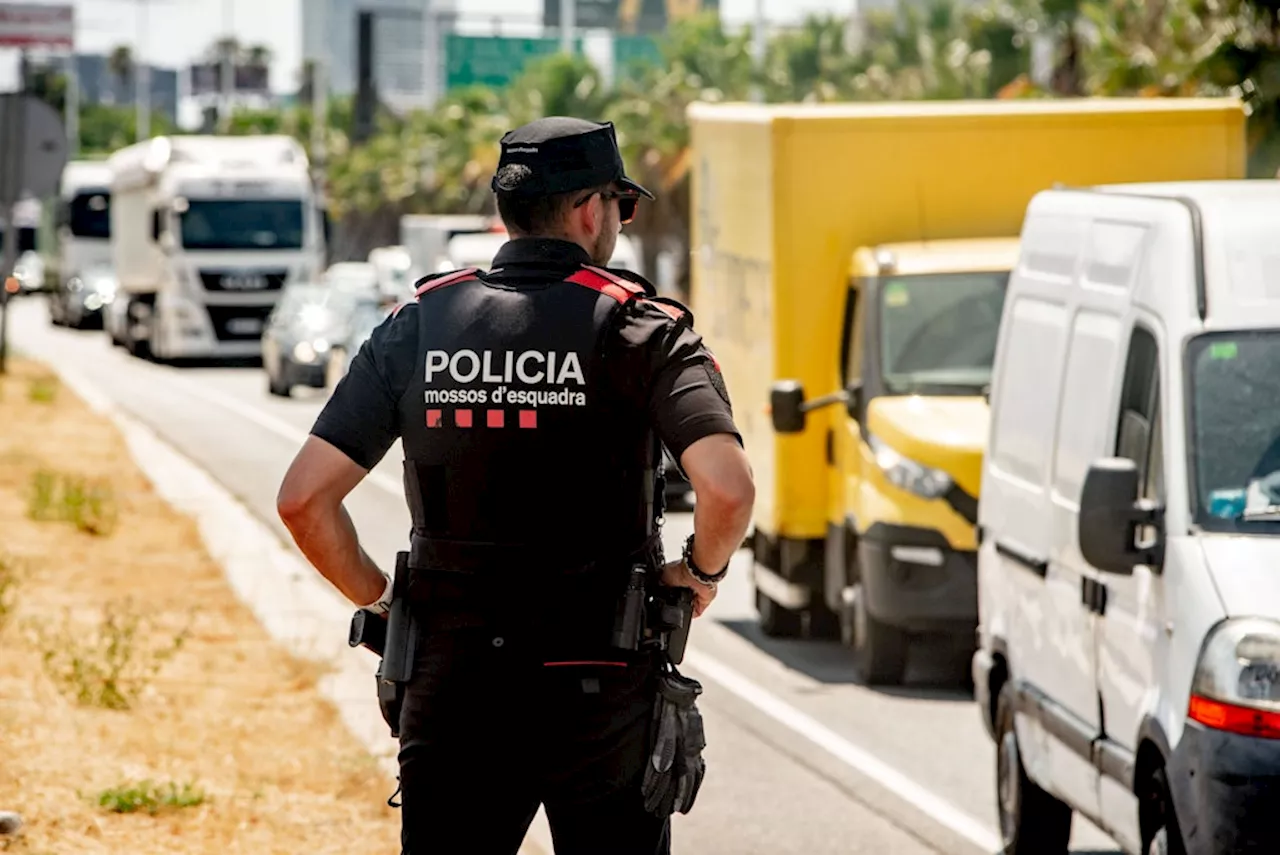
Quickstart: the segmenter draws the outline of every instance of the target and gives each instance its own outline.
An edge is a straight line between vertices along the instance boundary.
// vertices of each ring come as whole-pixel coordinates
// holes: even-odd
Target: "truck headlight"
[[[868,434],[868,444],[873,453],[876,462],[890,482],[903,489],[925,498],[934,499],[943,496],[951,487],[953,482],[951,476],[940,470],[926,466],[906,457],[875,436]]]
[[[1259,618],[1228,619],[1214,628],[1204,643],[1194,677],[1188,715],[1190,719],[1211,728],[1250,736],[1280,739],[1280,622]]]

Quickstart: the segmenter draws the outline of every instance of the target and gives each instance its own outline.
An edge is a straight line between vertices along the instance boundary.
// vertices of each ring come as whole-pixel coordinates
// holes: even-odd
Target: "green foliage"
[[[43,374],[31,378],[28,385],[28,396],[31,401],[38,403],[51,403],[56,400],[60,384],[56,375],[50,374]]]
[[[143,691],[165,663],[181,648],[188,634],[185,628],[165,642],[148,645],[145,637],[151,624],[127,601],[106,604],[96,626],[87,628],[75,622],[67,614],[59,625],[41,623],[34,627],[35,641],[41,648],[45,671],[61,691],[82,705],[122,711],[131,709]]]
[[[113,487],[109,481],[102,479],[92,479],[67,473],[41,468],[34,473],[28,497],[28,517],[37,521],[71,522],[79,530],[97,536],[109,536],[114,530],[118,520],[118,507]]]
[[[144,780],[137,783],[127,784],[102,791],[97,797],[97,805],[114,813],[132,813],[143,811],[153,816],[166,809],[181,809],[199,806],[207,799],[202,789],[190,781],[177,786],[174,782],[158,784],[149,780]]]
[[[0,552],[0,632],[4,629],[16,606],[18,589],[23,573],[22,567],[16,558],[5,552]]]

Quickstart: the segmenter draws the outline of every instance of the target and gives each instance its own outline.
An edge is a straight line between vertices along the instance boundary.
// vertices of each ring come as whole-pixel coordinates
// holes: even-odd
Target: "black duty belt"
[[[428,538],[415,533],[411,536],[409,566],[413,570],[477,574],[499,570],[509,573],[533,561],[556,560],[541,548],[523,544],[508,544]],[[662,560],[661,538],[656,534],[649,537],[636,548],[581,563],[570,562],[566,568],[556,568],[559,574],[568,575],[586,574],[601,570],[627,568],[634,563],[643,563],[653,568]]]

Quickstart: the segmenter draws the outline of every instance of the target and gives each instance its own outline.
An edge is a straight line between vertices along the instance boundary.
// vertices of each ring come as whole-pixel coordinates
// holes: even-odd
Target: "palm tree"
[[[127,89],[131,84],[134,72],[134,61],[131,48],[126,45],[121,45],[114,48],[107,58],[107,67],[111,72],[123,85]]]

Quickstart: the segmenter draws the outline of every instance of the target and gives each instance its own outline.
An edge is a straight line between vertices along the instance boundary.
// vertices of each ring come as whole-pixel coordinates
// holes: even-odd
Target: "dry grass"
[[[21,812],[26,825],[15,838],[0,838],[0,851],[86,855],[93,853],[384,853],[398,850],[398,814],[384,804],[395,786],[342,725],[336,710],[315,691],[322,668],[293,658],[276,646],[235,596],[203,549],[194,523],[162,503],[133,464],[119,434],[64,387],[48,383],[42,366],[11,358],[8,373],[0,381],[0,612],[0,750],[0,809]],[[66,522],[34,520],[28,514],[33,482],[40,471],[56,471],[92,483],[110,484],[116,513],[113,530],[97,534]],[[134,680],[115,684],[128,709],[112,709],[78,698],[77,686],[100,687],[113,670]],[[74,638],[51,657],[62,669],[44,661],[55,638]],[[78,655],[80,672],[67,664]]]

